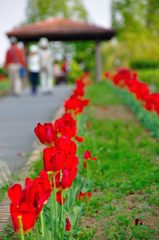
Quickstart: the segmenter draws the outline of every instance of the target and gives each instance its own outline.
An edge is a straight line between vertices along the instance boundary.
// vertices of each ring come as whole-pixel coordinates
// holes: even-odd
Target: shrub
[[[138,71],[139,79],[140,79],[145,82],[151,85],[153,85],[158,88],[159,88],[159,69],[153,69],[155,70],[150,69],[152,70],[148,69],[150,70],[140,70]]]
[[[130,62],[130,67],[136,69],[159,69],[159,61],[149,60],[135,60]]]

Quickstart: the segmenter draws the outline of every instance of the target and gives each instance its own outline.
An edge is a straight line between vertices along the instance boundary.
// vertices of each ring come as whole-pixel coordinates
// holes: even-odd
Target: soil
[[[135,117],[131,111],[130,111],[128,107],[127,107],[123,105],[119,104],[113,106],[113,105],[105,107],[99,107],[93,106],[92,109],[97,118],[102,119],[114,120],[116,119],[124,121],[137,121]]]

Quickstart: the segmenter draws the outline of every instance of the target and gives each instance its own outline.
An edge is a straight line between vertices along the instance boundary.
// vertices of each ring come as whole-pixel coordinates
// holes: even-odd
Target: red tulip
[[[84,88],[85,86],[82,80],[83,79],[80,79],[76,81],[76,87],[73,93],[73,95],[79,96],[80,97],[84,97],[85,93],[85,89]]]
[[[84,137],[80,136],[75,136],[75,140],[81,143],[82,142],[84,141]]]
[[[15,204],[11,203],[10,208],[11,217],[13,225],[14,231],[18,233],[20,232],[20,228],[18,218],[20,215],[22,218],[23,229],[24,233],[31,231],[34,226],[37,219],[37,217],[36,212],[32,209],[28,210],[28,205],[23,204],[19,209]]]
[[[74,114],[75,115],[76,115],[82,112],[84,108],[85,107],[89,104],[89,100],[83,100],[79,98],[75,95],[72,96],[68,99],[66,100],[64,105],[66,113],[67,112],[71,112],[69,113],[73,112]]]
[[[23,231],[26,232],[30,231],[33,228],[37,218],[39,212],[38,205],[36,201],[36,189],[34,186],[30,187],[26,187],[23,191],[21,188],[21,185],[19,184],[15,184],[8,189],[8,195],[11,201],[10,209],[11,217],[15,233],[20,231],[20,228],[18,220],[18,216],[22,216]],[[13,193],[15,193],[15,197],[14,195]],[[19,197],[18,199],[18,195],[19,193]]]
[[[54,130],[53,125],[52,123],[44,123],[43,125],[39,123],[38,123],[34,130],[34,131],[36,135],[39,139],[42,144],[51,145],[52,145],[56,137]]]
[[[39,176],[33,180],[32,180],[28,178],[26,180],[26,185],[24,189],[22,191],[22,188],[20,184],[15,184],[8,189],[8,195],[11,201],[10,209],[13,225],[15,232],[19,232],[20,228],[18,220],[18,216],[21,216],[22,220],[23,228],[24,232],[28,232],[29,231],[33,228],[38,216],[42,209],[44,204],[48,199],[50,195],[51,191],[50,181],[49,183],[48,177],[45,171],[41,171],[40,176]]]
[[[66,218],[66,222],[65,229],[66,231],[70,231],[71,229],[71,223],[69,218],[67,214]]]
[[[72,114],[66,113],[62,116],[62,117],[56,120],[54,124],[54,128],[57,134],[59,133],[63,136],[65,136],[69,138],[71,138],[76,135],[76,122],[71,115]]]
[[[98,159],[94,157],[93,158],[91,152],[88,150],[87,149],[84,153],[83,158],[84,156],[84,161],[83,165],[85,169],[86,167],[86,162],[89,160],[93,160],[94,161]]]
[[[90,199],[91,195],[91,193],[89,192],[80,192],[77,197],[78,199],[79,200]]]
[[[110,78],[111,77],[109,72],[107,71],[103,73],[104,77],[106,78]]]
[[[26,186],[29,186],[29,184],[36,187],[36,200],[38,205],[39,211],[40,212],[43,207],[43,205],[47,202],[49,197],[50,197],[51,191],[51,186],[50,182],[48,178],[48,174],[43,170],[41,171],[39,176],[32,180],[30,178],[26,178]]]
[[[45,148],[43,152],[43,159],[44,167],[45,171],[50,172],[50,171],[52,172],[61,171],[59,170],[63,169],[64,165],[64,156],[61,152],[57,151],[56,147],[51,147],[49,148]]]
[[[64,189],[70,188],[77,174],[78,170],[77,166],[73,166],[75,167],[71,167],[73,168],[69,170],[68,169],[64,169],[62,175],[61,187]]]
[[[62,193],[62,191],[58,191],[56,194],[56,200],[60,205],[64,205],[64,204],[66,200],[63,196]]]
[[[55,144],[57,151],[62,152],[63,152],[63,154],[67,157],[69,157],[73,155],[76,155],[76,152],[77,148],[75,142],[74,142],[69,138],[63,137],[59,137],[61,138],[57,138],[55,142]]]

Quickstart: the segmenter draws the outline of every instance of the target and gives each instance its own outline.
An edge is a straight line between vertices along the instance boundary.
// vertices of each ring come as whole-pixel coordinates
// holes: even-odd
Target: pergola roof
[[[62,18],[53,18],[42,21],[36,22],[37,23],[28,24],[15,28],[6,34],[9,37],[15,36],[19,41],[27,42],[32,41],[37,41],[42,37],[46,37],[50,40],[55,41],[65,41],[86,40],[109,40],[115,35],[115,31],[112,29],[108,29],[80,21]]]

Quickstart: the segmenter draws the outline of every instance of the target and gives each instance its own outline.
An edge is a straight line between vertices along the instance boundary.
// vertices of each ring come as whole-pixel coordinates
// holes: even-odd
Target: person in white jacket
[[[29,77],[31,85],[32,93],[33,95],[37,93],[37,89],[39,84],[40,66],[40,58],[39,54],[38,47],[37,45],[31,45],[29,49],[28,64]]]
[[[52,59],[52,55],[51,51],[49,47],[49,43],[47,38],[41,38],[39,42],[39,46],[40,62],[40,77],[41,83],[42,93],[47,94],[52,93],[53,89],[53,70]]]

